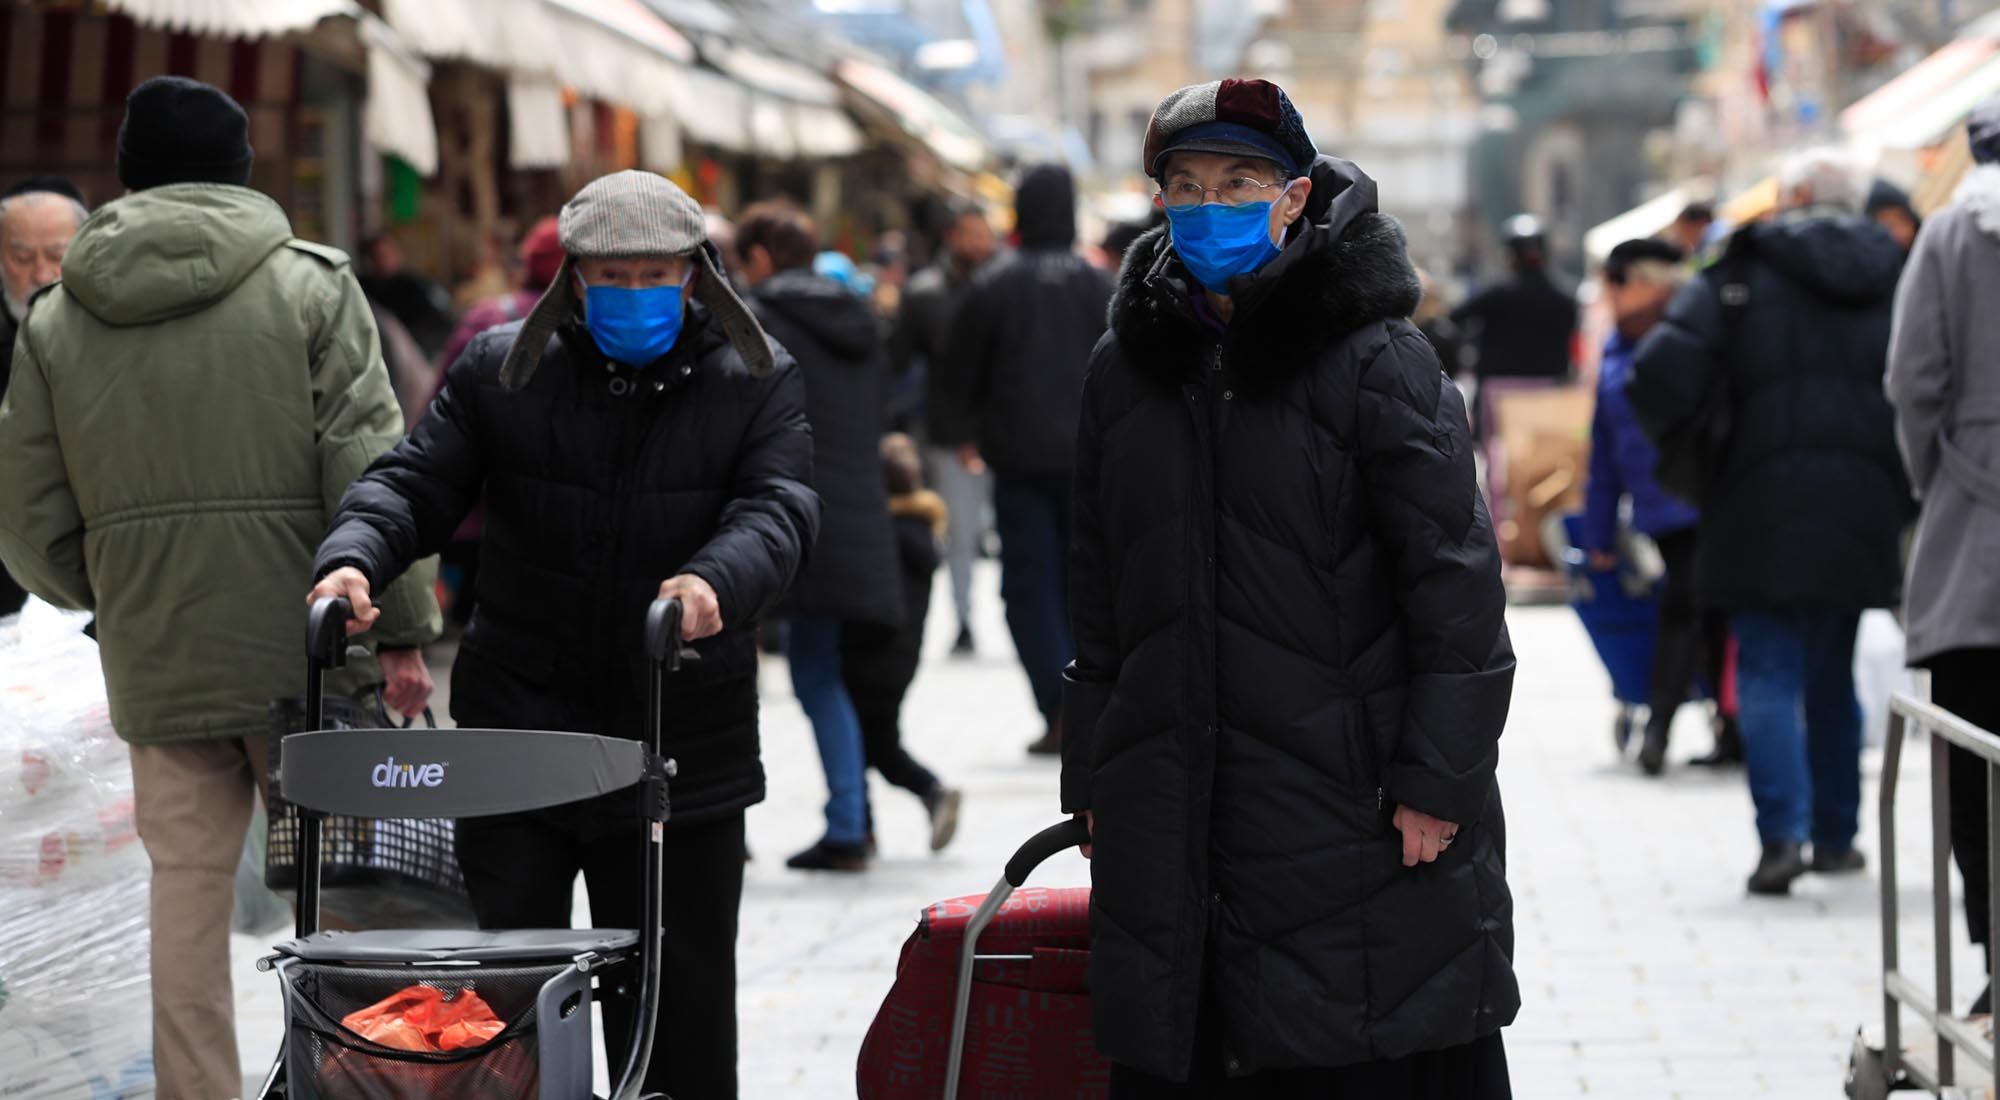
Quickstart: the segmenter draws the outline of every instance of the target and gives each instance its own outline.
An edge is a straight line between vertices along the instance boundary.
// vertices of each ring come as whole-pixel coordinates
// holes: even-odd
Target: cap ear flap
[[[694,297],[705,305],[716,322],[722,326],[726,335],[753,378],[765,377],[775,370],[776,361],[768,340],[754,316],[735,293],[722,269],[711,242],[704,241],[696,253],[700,260],[702,276],[695,285]]]
[[[573,257],[565,256],[554,279],[524,320],[502,363],[499,379],[503,391],[512,392],[525,387],[535,372],[550,340],[576,307],[576,265]]]

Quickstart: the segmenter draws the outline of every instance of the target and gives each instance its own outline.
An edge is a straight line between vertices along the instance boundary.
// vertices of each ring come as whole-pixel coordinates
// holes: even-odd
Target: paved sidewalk
[[[1741,772],[1707,775],[1680,767],[1658,782],[1611,763],[1609,687],[1581,629],[1565,608],[1518,609],[1511,618],[1522,665],[1502,763],[1519,940],[1517,958],[1526,1005],[1508,1039],[1517,1096],[1530,1100],[1609,1096],[1639,1098],[1838,1097],[1855,1026],[1880,1021],[1874,876],[1804,880],[1790,900],[1747,899],[1741,887],[1756,854]],[[984,891],[1018,842],[1056,818],[1056,765],[1026,758],[1023,747],[1041,732],[1001,620],[995,575],[983,568],[977,619],[982,656],[964,662],[948,658],[947,599],[932,627],[932,654],[909,700],[907,732],[914,754],[967,792],[961,838],[941,857],[927,853],[925,821],[915,799],[877,783],[874,794],[882,859],[865,877],[813,877],[786,871],[783,858],[819,837],[824,787],[808,726],[792,697],[782,660],[766,663],[764,724],[771,799],[749,815],[751,846],[740,949],[743,1096],[852,1097],[854,1057],[921,907],[939,897]],[[262,944],[238,936],[237,988],[247,1074],[266,1066],[279,1032],[275,980],[249,968]],[[1921,744],[1907,760],[1902,821],[1905,876],[1929,866]],[[1905,965],[1928,974],[1928,895],[1905,886]],[[1045,866],[1038,883],[1084,884],[1088,865],[1072,853]],[[1689,712],[1674,750],[1677,759],[1707,750],[1707,735]],[[1872,756],[1862,846],[1874,855]]]

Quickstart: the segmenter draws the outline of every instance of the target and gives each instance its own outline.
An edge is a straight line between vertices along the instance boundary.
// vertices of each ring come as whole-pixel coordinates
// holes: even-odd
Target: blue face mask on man
[[[584,289],[586,326],[601,350],[611,359],[635,368],[643,368],[672,351],[682,330],[684,318],[683,292],[686,282],[642,288],[586,285]]]
[[[1270,238],[1270,219],[1275,200],[1234,205],[1218,202],[1166,207],[1172,242],[1179,257],[1198,283],[1214,293],[1228,295],[1230,279],[1257,271],[1281,252]],[[1279,198],[1291,189],[1289,182]]]

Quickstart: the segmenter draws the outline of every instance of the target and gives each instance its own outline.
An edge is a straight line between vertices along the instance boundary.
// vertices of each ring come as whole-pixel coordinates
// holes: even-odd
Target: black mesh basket
[[[309,963],[293,960],[279,966],[285,994],[287,1100],[534,1100],[587,1097],[591,1086],[590,978],[569,963],[524,967],[460,966],[370,968]],[[375,1043],[342,1025],[341,1019],[413,985],[433,986],[450,999],[474,990],[507,1026],[484,1046],[442,1054],[400,1050]]]
[[[323,822],[321,883],[326,908],[344,921],[363,927],[456,927],[474,924],[474,916],[455,854],[455,823],[449,819],[374,819],[329,814]],[[266,886],[284,894],[298,886],[299,810],[277,793],[284,737],[288,733],[306,732],[304,700],[293,698],[272,701],[269,752],[268,844],[265,871]],[[388,724],[370,708],[338,696],[328,696],[324,707],[325,726],[337,729],[382,728]]]

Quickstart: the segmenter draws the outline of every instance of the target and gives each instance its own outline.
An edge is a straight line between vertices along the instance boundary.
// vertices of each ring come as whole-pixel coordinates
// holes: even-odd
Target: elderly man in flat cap
[[[375,464],[349,491],[317,556],[315,596],[347,596],[365,623],[376,614],[369,599],[411,562],[440,549],[474,503],[485,502],[480,597],[452,675],[452,715],[461,726],[568,730],[641,737],[646,691],[642,618],[655,597],[680,597],[688,610],[683,632],[701,656],[668,686],[665,752],[679,762],[666,845],[664,1034],[646,1084],[682,1098],[736,1096],[735,941],[745,855],[744,810],[765,795],[758,740],[755,623],[789,585],[819,527],[820,501],[808,484],[813,456],[801,376],[789,355],[769,341],[723,277],[698,204],[663,177],[629,170],[593,181],[562,209],[558,228],[566,258],[555,281],[526,319],[478,335],[450,370],[445,387],[407,440]],[[592,803],[460,822],[457,854],[483,927],[567,927],[575,878],[583,873],[597,925],[638,927],[642,900],[635,865],[643,839],[628,791]],[[620,1048],[629,1035],[629,1009],[607,1005],[607,1043]]]

